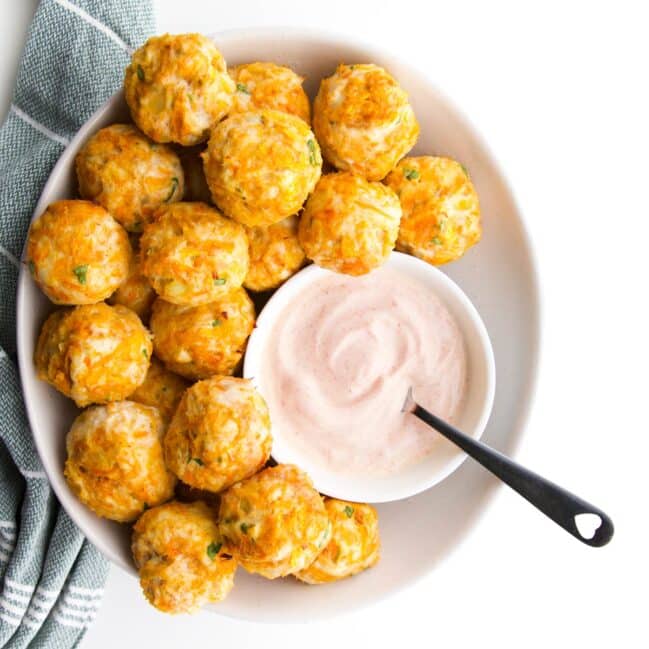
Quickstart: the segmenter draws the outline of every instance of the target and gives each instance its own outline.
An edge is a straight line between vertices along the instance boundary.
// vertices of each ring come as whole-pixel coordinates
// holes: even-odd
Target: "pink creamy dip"
[[[382,268],[360,278],[331,273],[315,281],[289,304],[277,318],[261,371],[261,382],[275,431],[280,429],[286,442],[298,448],[300,453],[338,473],[390,474],[431,454],[439,440],[437,435],[411,415],[400,413],[409,385],[420,403],[444,419],[453,422],[459,413],[466,393],[466,355],[463,337],[456,322],[439,298],[423,285],[393,269]]]

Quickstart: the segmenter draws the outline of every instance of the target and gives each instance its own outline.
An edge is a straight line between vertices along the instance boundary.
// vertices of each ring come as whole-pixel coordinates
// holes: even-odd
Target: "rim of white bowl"
[[[273,457],[277,462],[298,464],[311,478],[318,491],[333,497],[351,501],[376,503],[396,501],[418,494],[437,484],[453,473],[468,456],[458,448],[437,470],[422,473],[427,458],[405,468],[392,475],[383,477],[342,475],[315,461],[285,440],[280,429],[273,426]],[[439,269],[415,257],[394,251],[384,265],[408,276],[435,294],[453,313],[468,347],[468,338],[478,343],[476,356],[484,363],[483,380],[484,390],[472,395],[479,405],[474,409],[479,413],[473,427],[463,431],[478,440],[486,428],[492,410],[495,393],[496,377],[495,359],[489,335],[480,315],[470,299],[454,281]],[[263,396],[262,364],[265,351],[272,341],[269,337],[277,320],[292,301],[315,282],[334,273],[313,264],[304,268],[289,279],[272,295],[259,314],[255,329],[250,337],[244,359],[243,376],[250,379]],[[464,325],[457,316],[458,312],[467,317]]]

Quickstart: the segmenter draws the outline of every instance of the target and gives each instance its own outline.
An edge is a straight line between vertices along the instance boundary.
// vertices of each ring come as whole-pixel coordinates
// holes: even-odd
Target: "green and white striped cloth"
[[[70,139],[84,123],[120,86],[130,52],[155,31],[151,1],[131,0],[42,0],[33,19],[18,75],[12,103],[6,120],[0,130],[0,647],[70,648],[78,644],[99,607],[108,566],[106,560],[84,537],[57,502],[37,455],[26,418],[16,363],[15,324],[15,298],[19,261],[33,210],[49,173]]]

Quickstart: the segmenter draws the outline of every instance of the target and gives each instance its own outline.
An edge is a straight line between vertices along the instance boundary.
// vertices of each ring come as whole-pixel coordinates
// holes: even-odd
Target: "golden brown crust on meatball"
[[[185,392],[168,429],[164,443],[167,465],[183,482],[196,488],[214,492],[218,492],[238,481],[251,476],[264,466],[270,455],[272,443],[269,414],[265,401],[248,380],[232,377],[216,376],[195,384]]]
[[[380,182],[371,182],[347,172],[340,172],[322,177],[308,200],[301,217],[299,228],[299,240],[307,256],[317,264],[327,269],[352,275],[362,275],[384,264],[394,246],[398,231],[401,212],[398,198],[394,192]]]
[[[102,302],[53,313],[44,323],[37,343],[34,360],[39,378],[47,382],[74,401],[80,408],[92,403],[104,403],[123,399],[130,395],[145,379],[152,350],[151,336],[134,312],[120,305],[112,307]]]
[[[140,575],[140,583],[144,594],[149,602],[161,611],[169,613],[191,613],[197,611],[202,605],[223,600],[233,587],[236,562],[225,553],[213,510],[202,501],[190,503],[171,502],[147,511],[140,517],[133,529],[132,546],[133,557]]]
[[[248,240],[244,229],[241,225],[223,217],[217,210],[203,203],[177,203],[159,210],[151,223],[147,224],[141,239],[142,271],[159,295],[167,301],[175,304],[198,305],[215,301],[233,289],[241,286],[248,271],[249,263]]]
[[[324,502],[332,526],[332,530],[329,542],[311,565],[296,574],[297,578],[309,584],[323,584],[354,575],[376,564],[380,557],[380,544],[378,524],[378,515],[375,509],[369,505],[328,498]]]
[[[449,158],[428,156],[404,158],[384,181],[399,195],[403,213],[397,243],[397,249],[414,255],[432,264],[440,265],[457,259],[481,239],[481,222],[478,196],[468,174],[461,164]]]
[[[227,73],[224,59],[211,40],[200,34],[186,34],[174,35],[153,36],[133,54],[130,64],[126,69],[124,85],[125,97],[135,123],[144,133],[157,142],[174,142],[186,146],[196,144],[207,139],[210,128],[226,115],[231,106],[235,85]]]
[[[338,169],[347,170],[372,180],[381,180],[414,145],[418,137],[419,127],[407,95],[394,78],[384,69],[372,64],[341,65],[332,76],[322,80],[313,108],[313,126],[325,158]]]
[[[129,401],[122,401],[106,405],[93,406],[83,411],[75,420],[67,436],[67,458],[64,471],[66,480],[77,498],[98,515],[115,521],[124,522],[135,520],[146,508],[161,504],[173,496],[175,476],[166,469],[163,456],[162,439],[164,432],[164,423],[157,409]]]
[[[226,215],[249,227],[270,225],[297,213],[320,177],[322,160],[318,143],[308,125],[296,116],[271,109],[234,114],[217,125],[211,135],[207,150],[203,155],[206,178],[215,202]]]
[[[247,64],[240,65],[229,69],[230,75],[236,83],[236,89],[230,114],[268,108],[296,115],[307,123],[310,123],[310,107],[309,100],[302,86],[304,79],[288,67],[269,62],[254,62]]]
[[[132,256],[132,252],[127,233],[105,209],[88,201],[76,200],[62,200],[50,204],[42,215],[35,219],[30,226],[27,244],[27,261],[33,277],[39,286],[52,302],[65,305],[90,304],[99,302],[110,296],[127,277]]]
[[[254,305],[244,289],[238,288],[230,291],[214,302],[197,307],[174,305],[158,298],[154,304],[150,325],[154,336],[155,353],[170,370],[192,380],[207,378],[215,374],[228,375],[235,372],[242,358],[248,338],[254,328],[255,318]]]
[[[300,269],[305,260],[305,254],[298,240],[298,217],[294,215],[275,224],[267,227],[246,228],[249,244],[250,265],[244,284],[247,289],[254,291],[263,291],[276,288],[283,282]]]
[[[180,160],[172,148],[152,141],[130,124],[114,124],[100,130],[91,137],[76,156],[76,168],[81,196],[102,206],[121,224],[128,230],[138,232],[161,205],[181,200],[184,192],[184,175]]]
[[[315,558],[328,541],[331,527],[322,499],[306,474],[293,465],[280,465],[264,470],[250,478],[234,485],[222,493],[219,513],[220,529],[229,550],[247,571],[260,574],[270,579],[293,574],[307,567]]]
[[[182,377],[170,371],[156,358],[152,356],[150,365],[144,381],[129,397],[133,401],[157,408],[164,419],[170,421],[185,390],[189,387],[190,383]]]

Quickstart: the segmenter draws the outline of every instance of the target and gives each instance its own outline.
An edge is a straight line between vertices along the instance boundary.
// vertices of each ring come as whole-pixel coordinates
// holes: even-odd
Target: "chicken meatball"
[[[254,305],[244,289],[240,288],[231,291],[212,303],[195,307],[175,305],[159,299],[154,303],[150,325],[154,336],[155,353],[170,370],[192,380],[207,378],[215,374],[229,375],[235,372],[243,355],[247,340],[254,327],[255,319]]]
[[[159,295],[168,302],[193,306],[213,302],[233,289],[241,286],[248,271],[249,263],[248,240],[244,229],[241,225],[223,217],[217,210],[203,203],[178,203],[159,210],[151,223],[147,224],[141,240],[142,271]]]
[[[317,264],[330,270],[351,275],[363,275],[382,265],[394,247],[398,232],[401,210],[398,197],[391,189],[378,182],[371,182],[347,172],[340,172],[322,177],[308,201],[302,214],[299,227],[299,240],[307,256]]]
[[[327,498],[324,503],[332,525],[331,536],[329,542],[311,565],[295,575],[299,580],[312,584],[320,584],[338,580],[358,573],[376,564],[380,555],[380,545],[377,513],[373,506]]]
[[[83,411],[74,421],[66,439],[67,457],[64,472],[68,485],[80,501],[98,515],[115,521],[126,522],[134,520],[148,507],[158,505],[172,498],[176,479],[165,467],[162,443],[164,431],[163,421],[157,409],[129,401],[121,401],[105,405],[93,406]]]
[[[310,565],[328,542],[331,530],[331,526],[322,498],[315,489],[307,475],[293,465],[279,465],[264,470],[250,478],[232,486],[222,494],[220,508],[220,528],[228,549],[247,571],[260,574],[270,579],[296,573]]]
[[[148,322],[150,315],[152,305],[156,297],[156,293],[146,277],[142,274],[140,253],[138,252],[132,257],[127,278],[110,297],[107,302],[112,305],[120,304],[130,309],[136,313],[144,323]]]
[[[397,249],[411,254],[431,264],[440,265],[457,259],[481,239],[481,222],[478,196],[465,168],[456,161],[442,157],[423,156],[404,158],[384,181],[399,195],[403,213],[396,245]]]
[[[320,177],[322,161],[319,146],[308,125],[296,116],[275,110],[265,109],[232,115],[216,126],[211,135],[207,150],[203,155],[206,176],[214,201],[226,215],[250,227],[270,225],[297,213]]]
[[[198,501],[191,503],[171,502],[146,511],[133,527],[132,548],[133,558],[139,573],[141,587],[146,598],[155,608],[168,613],[195,613],[202,605],[223,600],[233,587],[236,562],[225,552],[213,510],[205,503]]]
[[[268,227],[260,226],[246,229],[249,243],[250,266],[243,285],[248,289],[254,291],[263,291],[276,288],[284,281],[300,269],[305,259],[305,254],[298,240],[298,219],[295,215]]]
[[[226,64],[221,54],[210,39],[200,34],[189,34],[153,36],[133,54],[130,64],[126,69],[124,85],[125,98],[135,123],[146,135],[157,142],[174,142],[186,146],[196,144],[207,139],[211,127],[226,115],[231,106],[236,85],[226,72]]]
[[[152,356],[150,365],[144,381],[128,398],[133,401],[157,408],[164,419],[168,422],[174,414],[184,392],[191,385],[185,379],[170,371],[156,358]]]
[[[313,126],[325,158],[338,169],[347,170],[372,180],[381,180],[415,144],[419,133],[419,127],[406,93],[386,70],[375,65],[367,64],[347,65],[341,64],[332,76],[322,80],[313,108]]]
[[[112,307],[103,303],[93,305],[84,305],[71,310],[56,311],[44,323],[36,346],[35,361],[38,377],[47,382],[74,401],[80,408],[92,403],[103,403],[125,399],[144,381],[148,368],[152,349],[151,336],[135,313],[120,305]]]
[[[65,305],[96,304],[109,296],[127,279],[132,252],[127,233],[105,209],[88,201],[76,200],[62,200],[50,204],[43,214],[32,222],[28,236],[26,253],[28,266],[36,282],[53,303]]]
[[[268,108],[296,115],[307,123],[310,123],[310,107],[309,100],[302,86],[304,79],[289,68],[269,62],[255,62],[230,68],[229,72],[236,84],[234,99],[230,114]]]
[[[247,379],[219,376],[196,383],[186,391],[170,424],[164,443],[166,461],[169,468],[185,483],[196,488],[214,492],[218,492],[236,482],[252,475],[264,466],[270,455],[272,442],[268,410],[264,400]]]
[[[82,197],[93,201],[104,207],[113,217],[129,231],[139,232],[159,206],[182,199],[184,191],[184,174],[179,158],[170,147],[153,142],[130,124],[115,124],[102,129],[91,137],[76,157],[76,167],[80,193]]]

